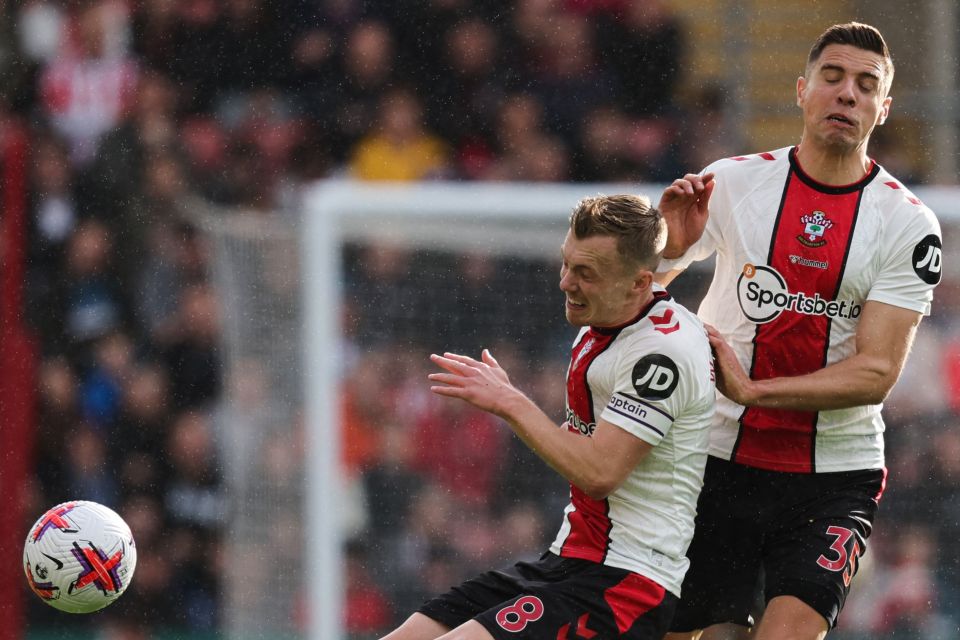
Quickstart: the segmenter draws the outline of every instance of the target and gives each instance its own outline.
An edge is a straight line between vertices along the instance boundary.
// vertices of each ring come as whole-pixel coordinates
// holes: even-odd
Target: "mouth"
[[[854,122],[850,119],[840,114],[831,114],[827,116],[826,120],[837,123],[844,126],[850,127],[854,127]]]
[[[586,303],[579,303],[567,298],[566,303],[567,307],[576,310],[581,310],[586,308]]]

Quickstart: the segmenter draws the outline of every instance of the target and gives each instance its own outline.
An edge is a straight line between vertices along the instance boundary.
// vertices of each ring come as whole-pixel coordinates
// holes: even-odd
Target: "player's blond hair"
[[[617,195],[601,195],[585,198],[576,205],[570,217],[570,229],[576,238],[581,239],[597,235],[611,236],[617,238],[618,255],[629,265],[655,270],[667,241],[667,228],[662,216],[646,196],[621,194]]]

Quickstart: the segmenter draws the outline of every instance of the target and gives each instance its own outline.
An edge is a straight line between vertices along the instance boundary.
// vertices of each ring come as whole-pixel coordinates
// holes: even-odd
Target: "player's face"
[[[618,254],[616,238],[609,236],[595,236],[579,239],[569,231],[561,248],[562,258],[560,288],[566,295],[565,314],[568,321],[575,326],[614,327],[630,321],[638,311],[636,307],[637,293],[636,282]]]
[[[827,152],[845,153],[864,147],[874,126],[884,122],[889,112],[891,98],[886,95],[886,75],[884,59],[881,55],[849,45],[830,44],[825,48],[806,76],[797,80],[797,104],[803,109],[804,125],[804,141],[820,146]]]

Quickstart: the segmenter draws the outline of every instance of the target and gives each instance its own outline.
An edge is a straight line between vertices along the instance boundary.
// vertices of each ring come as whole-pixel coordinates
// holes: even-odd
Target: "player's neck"
[[[797,147],[796,159],[804,172],[819,183],[832,186],[841,186],[855,183],[862,179],[870,170],[872,162],[866,154],[866,143],[852,150],[840,152],[816,144],[803,139]]]
[[[633,323],[643,314],[645,314],[654,301],[654,296],[652,290],[648,288],[646,292],[635,301],[634,303],[624,307],[621,313],[608,321],[601,324],[591,324],[591,327],[602,332],[614,331],[620,329]]]

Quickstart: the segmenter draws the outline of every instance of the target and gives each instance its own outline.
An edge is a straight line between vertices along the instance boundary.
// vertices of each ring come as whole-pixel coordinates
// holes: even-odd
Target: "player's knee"
[[[451,630],[450,628],[416,611],[402,625],[386,636],[380,640],[436,640]]]
[[[442,636],[437,640],[494,640],[493,636],[479,623],[474,620],[470,620]]]

